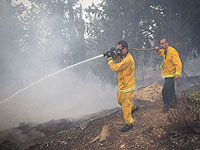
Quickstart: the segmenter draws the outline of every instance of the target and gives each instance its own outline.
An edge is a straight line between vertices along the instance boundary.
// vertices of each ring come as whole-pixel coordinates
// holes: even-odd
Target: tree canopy
[[[162,37],[167,37],[173,47],[177,48],[184,63],[189,58],[194,58],[199,57],[200,51],[200,27],[200,1],[198,0],[137,0],[102,0],[100,4],[95,5],[94,3],[85,10],[83,10],[81,3],[85,1],[75,0],[29,0],[32,4],[30,8],[25,7],[22,3],[14,5],[12,1],[1,0],[0,5],[0,64],[1,82],[5,76],[9,74],[5,79],[25,80],[22,78],[29,78],[30,74],[34,74],[40,67],[40,70],[47,70],[53,64],[61,68],[100,54],[108,50],[115,45],[119,40],[124,39],[128,41],[130,48],[151,48],[157,45]],[[145,65],[150,68],[158,68],[160,59],[151,52],[131,52],[134,56],[136,63],[136,67]],[[107,80],[113,80],[114,74],[110,71],[102,58],[98,63],[94,64],[91,68],[95,74]],[[25,72],[26,68],[30,70],[29,76]]]

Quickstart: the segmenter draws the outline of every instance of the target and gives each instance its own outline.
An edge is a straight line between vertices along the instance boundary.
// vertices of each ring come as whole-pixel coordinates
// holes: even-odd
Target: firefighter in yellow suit
[[[164,102],[163,112],[168,112],[169,109],[173,107],[176,100],[175,91],[175,86],[178,80],[178,79],[181,75],[182,68],[182,64],[178,54],[177,50],[172,47],[168,45],[168,40],[165,38],[163,38],[160,42],[161,49],[159,49],[159,46],[155,47],[155,53],[157,53],[162,56],[163,56],[163,62],[161,66],[162,72],[161,70],[162,78],[166,79],[162,90],[163,104]]]
[[[120,51],[121,55],[120,60],[118,56],[118,59],[119,63],[115,63],[108,51],[106,54],[108,58],[108,64],[112,71],[117,72],[118,74],[118,89],[117,98],[118,102],[122,108],[123,115],[125,123],[124,127],[120,130],[123,132],[125,132],[132,128],[134,123],[132,116],[133,111],[138,110],[138,107],[132,103],[133,93],[133,92],[135,88],[135,77],[134,79],[135,65],[134,60],[132,56],[128,51],[128,44],[126,41],[122,40],[118,42],[117,47],[118,51]]]

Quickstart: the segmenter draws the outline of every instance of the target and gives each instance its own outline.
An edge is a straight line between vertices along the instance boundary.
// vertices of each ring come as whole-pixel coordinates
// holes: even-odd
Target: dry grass
[[[194,94],[192,93],[190,94],[183,94],[183,96],[182,97],[178,99],[178,101],[176,105],[176,108],[170,111],[169,116],[169,120],[172,124],[173,125],[178,128],[184,129],[185,131],[194,132],[200,133],[200,113],[196,111],[194,111],[194,108],[198,107],[199,105],[198,103],[194,101],[191,97],[191,94]]]

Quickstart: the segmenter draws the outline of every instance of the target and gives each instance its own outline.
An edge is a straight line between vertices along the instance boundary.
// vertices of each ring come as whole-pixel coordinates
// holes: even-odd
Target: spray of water
[[[102,54],[97,56],[96,56],[83,61],[77,63],[70,66],[64,68],[58,71],[48,75],[35,82],[34,82],[22,89],[18,91],[12,95],[1,101],[0,104],[1,104],[11,99],[17,95],[23,92],[31,87],[32,87],[37,84],[53,76],[55,76],[55,75],[60,73],[64,71],[79,65],[92,60],[105,56]]]

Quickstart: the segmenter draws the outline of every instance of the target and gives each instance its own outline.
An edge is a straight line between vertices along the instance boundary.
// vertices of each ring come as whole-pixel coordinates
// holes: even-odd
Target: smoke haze
[[[85,12],[88,23],[85,23],[81,3],[73,1],[50,1],[46,0],[42,1],[31,1],[25,6],[19,1],[12,1],[1,0],[0,5],[0,100],[4,99],[17,91],[38,80],[65,67],[85,59],[101,54],[116,45],[117,41],[124,39],[128,41],[130,48],[149,48],[154,46],[152,43],[158,42],[161,35],[153,34],[160,32],[161,27],[158,23],[162,21],[166,22],[166,14],[162,15],[164,12],[154,18],[155,12],[157,15],[157,10],[150,5],[147,10],[142,10],[146,7],[145,3],[138,1],[136,6],[135,2],[127,1],[122,6],[120,1],[112,1],[116,3],[116,6],[110,1],[106,1],[98,6],[92,6]],[[0,104],[0,130],[16,126],[21,122],[32,122],[39,123],[48,121],[52,119],[69,118],[77,118],[87,114],[94,113],[104,109],[112,108],[118,106],[117,99],[116,75],[108,67],[106,59],[100,58],[99,59],[77,66],[50,78],[32,87],[8,101]],[[161,79],[160,70],[159,66],[162,64],[162,58],[150,52],[132,52],[136,65],[136,70],[135,74],[136,82],[136,87],[149,84],[150,82]],[[200,74],[199,56],[198,58],[186,61],[183,61],[184,69],[189,76]],[[179,56],[183,58],[192,52],[185,53],[183,50],[187,50],[187,42],[183,44],[183,36],[189,41],[186,33],[180,36],[180,40],[174,36],[174,43],[179,43],[178,51],[183,51]],[[147,33],[152,27],[152,31],[150,37],[146,36],[143,32]],[[164,25],[163,31],[169,32]],[[178,28],[174,26],[173,29],[183,29],[178,26]],[[178,21],[172,19],[173,23]],[[178,16],[184,16],[182,13]],[[148,82],[143,82],[148,79]]]
[[[14,98],[5,102],[0,105],[0,130],[18,125],[21,122],[32,122],[39,123],[51,120],[51,119],[70,118],[76,118],[85,115],[100,111],[101,110],[115,107],[117,106],[116,97],[116,89],[114,86],[104,83],[92,74],[82,77],[78,75],[71,71],[67,71],[63,73],[44,81],[25,91]]]

